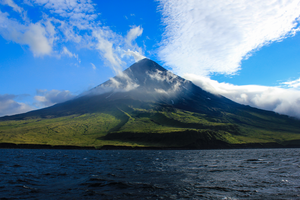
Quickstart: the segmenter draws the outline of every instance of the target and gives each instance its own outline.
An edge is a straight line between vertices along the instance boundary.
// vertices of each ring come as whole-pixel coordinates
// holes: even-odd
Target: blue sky
[[[0,0],[0,116],[15,114],[52,105],[69,99],[102,83],[131,65],[137,60],[146,57],[150,58],[176,74],[193,81],[197,85],[213,93],[221,94],[240,103],[300,118],[300,38],[299,29],[300,1],[279,1],[275,0],[257,1],[195,1],[166,0],[154,1],[123,1],[117,0],[107,1],[43,0]]]

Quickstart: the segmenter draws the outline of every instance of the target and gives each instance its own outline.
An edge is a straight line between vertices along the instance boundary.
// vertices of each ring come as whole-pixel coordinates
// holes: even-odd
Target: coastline
[[[67,150],[198,150],[221,149],[254,149],[277,148],[300,148],[300,144],[295,144],[283,145],[276,143],[261,143],[239,144],[232,144],[222,145],[218,147],[214,146],[210,148],[210,147],[199,148],[191,147],[143,147],[127,146],[123,146],[105,145],[101,147],[98,148],[90,146],[85,146],[63,145],[55,145],[31,144],[24,144],[4,143],[0,143],[0,149],[44,149]]]

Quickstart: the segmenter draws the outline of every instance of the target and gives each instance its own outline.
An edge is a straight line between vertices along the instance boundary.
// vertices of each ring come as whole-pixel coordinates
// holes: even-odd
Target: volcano
[[[195,149],[249,147],[300,147],[300,121],[287,116],[254,108],[236,103],[220,95],[216,95],[205,91],[191,82],[176,75],[162,67],[152,60],[146,58],[137,62],[116,76],[71,100],[46,108],[22,114],[0,118],[0,135],[2,143],[18,144],[59,145],[67,145],[101,148],[116,147],[181,148]]]

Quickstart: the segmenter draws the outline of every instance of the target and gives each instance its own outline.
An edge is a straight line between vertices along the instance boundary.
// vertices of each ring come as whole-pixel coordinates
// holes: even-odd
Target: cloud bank
[[[238,103],[266,110],[273,111],[278,113],[296,117],[300,119],[300,90],[290,89],[286,89],[278,87],[271,87],[255,85],[247,85],[239,86],[227,83],[220,83],[214,80],[212,80],[206,77],[190,74],[186,74],[184,77],[200,87],[205,90],[215,94],[220,94]]]
[[[267,1],[256,0],[252,1],[240,0],[242,1],[204,0],[200,1],[194,0],[185,1],[177,0],[160,0],[160,9],[163,15],[163,21],[165,25],[165,30],[162,45],[158,53],[161,60],[168,66],[172,67],[175,72],[180,75],[187,73],[191,73],[204,76],[208,76],[213,73],[228,74],[235,74],[240,68],[241,61],[250,56],[252,52],[267,44],[280,40],[293,35],[299,30],[300,1],[296,0],[286,1],[269,0]]]
[[[23,98],[20,97],[25,96],[23,95],[19,95],[7,94],[1,95],[0,93],[0,117],[7,115],[11,115],[28,112],[29,111],[46,107],[59,103],[61,103],[71,99],[75,97],[77,95],[72,94],[70,91],[66,90],[49,90],[51,91],[38,89],[37,91],[36,89],[36,94],[34,97],[34,102],[29,104],[29,103],[18,102]],[[26,96],[31,96],[29,95],[25,95]]]
[[[73,95],[70,91],[66,90],[62,90],[62,91],[52,89],[54,90],[49,91],[45,90],[37,90],[37,95],[33,98],[37,101],[34,104],[40,108],[50,106],[59,103],[64,102],[71,99],[75,97],[77,95]]]
[[[34,107],[27,105],[29,104],[21,103],[16,101],[17,95],[7,94],[1,95],[0,93],[0,116],[11,115],[20,113],[24,113],[30,111],[34,109]]]

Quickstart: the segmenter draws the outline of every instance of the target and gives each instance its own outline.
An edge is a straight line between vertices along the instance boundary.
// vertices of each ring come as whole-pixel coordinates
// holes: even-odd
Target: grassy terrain
[[[201,148],[212,148],[223,147],[227,144],[275,143],[280,144],[296,144],[300,139],[299,121],[291,121],[287,118],[274,114],[241,110],[236,113],[223,112],[218,118],[165,106],[149,105],[143,107],[132,105],[121,105],[109,108],[102,112],[75,114],[60,117],[40,118],[40,117],[21,120],[16,120],[0,121],[0,143],[31,144],[64,145],[87,146],[100,147],[106,145],[148,147],[178,147]]]

